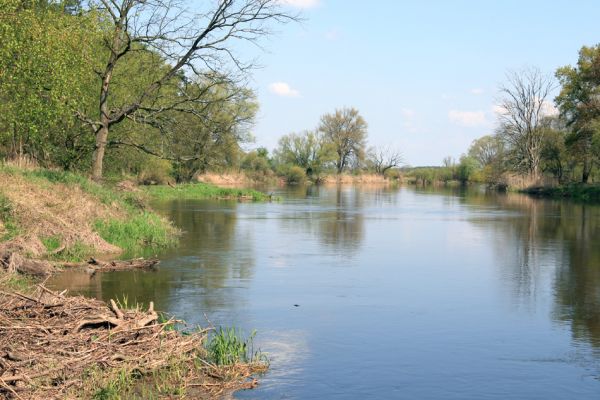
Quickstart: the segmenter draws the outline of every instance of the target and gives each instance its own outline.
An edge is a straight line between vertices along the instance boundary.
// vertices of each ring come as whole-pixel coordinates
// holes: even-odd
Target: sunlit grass
[[[174,187],[166,186],[150,186],[145,189],[148,194],[154,198],[160,200],[165,200],[182,198],[189,199],[246,199],[254,201],[266,201],[271,199],[270,195],[251,189],[223,188],[217,186],[203,183],[191,183],[189,184],[181,184]]]
[[[241,331],[234,328],[225,328],[219,327],[210,337],[206,345],[206,347],[210,360],[217,365],[234,365],[240,363],[266,362],[266,356],[259,351],[254,351],[253,341],[257,331],[253,331],[249,336],[245,337]]]

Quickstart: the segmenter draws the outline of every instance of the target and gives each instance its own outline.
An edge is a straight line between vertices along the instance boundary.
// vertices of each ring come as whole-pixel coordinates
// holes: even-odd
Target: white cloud
[[[288,83],[282,82],[274,82],[269,85],[270,92],[279,96],[288,97],[299,97],[300,95],[299,91],[291,87]]]
[[[284,5],[287,5],[292,7],[305,9],[308,8],[313,8],[319,5],[320,1],[321,0],[277,0],[277,3]]]
[[[448,112],[448,118],[453,122],[459,125],[467,127],[475,127],[485,125],[487,124],[487,122],[484,111],[466,111],[452,110]]]
[[[559,113],[559,111],[552,102],[548,101],[544,101],[542,105],[542,114],[545,116],[557,116]],[[495,105],[492,107],[492,111],[497,115],[504,115],[508,112],[507,111],[505,107],[501,105]]]
[[[401,116],[406,119],[410,119],[414,118],[415,114],[416,114],[414,110],[413,109],[405,108],[401,108],[400,111]]]
[[[542,113],[547,116],[557,116],[559,113],[559,111],[552,102],[546,101],[544,101],[542,105]]]
[[[500,105],[495,105],[493,106],[492,107],[492,112],[498,116],[500,116],[506,114],[507,110],[504,106]]]
[[[484,90],[481,88],[474,88],[470,90],[470,93],[474,95],[480,95],[484,93]]]

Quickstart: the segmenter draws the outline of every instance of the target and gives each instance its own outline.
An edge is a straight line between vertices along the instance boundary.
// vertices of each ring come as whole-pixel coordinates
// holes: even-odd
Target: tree
[[[114,156],[121,156],[130,148],[173,162],[175,170],[175,175],[178,181],[191,179],[195,173],[211,169],[218,169],[238,165],[242,155],[241,144],[252,141],[250,132],[258,107],[254,94],[250,90],[224,84],[216,86],[210,83],[211,88],[203,94],[204,104],[193,104],[187,105],[195,114],[166,111],[147,121],[125,121],[113,129],[112,138],[108,142],[108,147],[120,149]],[[199,85],[198,90],[203,90]]]
[[[82,135],[86,128],[72,118],[74,108],[83,106],[91,99],[89,82],[94,78],[88,61],[94,59],[99,41],[97,20],[94,15],[72,15],[53,2],[18,0],[0,0],[0,100],[0,145],[9,157],[28,155],[42,165],[59,165],[68,169],[89,153],[90,141],[87,135]]]
[[[379,148],[373,147],[368,150],[368,165],[378,174],[384,175],[389,169],[400,167],[403,162],[403,158],[401,152],[397,149],[388,146]]]
[[[566,138],[567,145],[571,151],[580,161],[582,165],[582,173],[581,182],[587,183],[594,164],[600,158],[600,153],[594,143],[600,139],[600,45],[592,47],[584,47],[580,50],[577,67],[567,66],[558,69],[556,75],[561,85],[561,92],[555,99],[562,116],[566,121],[567,125],[572,131]]]
[[[80,120],[89,125],[95,136],[95,147],[92,163],[92,177],[97,180],[102,178],[104,157],[111,129],[124,121],[139,122],[162,129],[168,128],[161,123],[161,116],[167,113],[185,114],[203,119],[198,110],[208,102],[222,102],[224,98],[207,100],[205,95],[213,86],[226,85],[237,82],[251,66],[243,62],[234,52],[234,42],[239,41],[255,42],[261,37],[268,33],[268,22],[273,21],[282,22],[295,18],[281,11],[279,0],[224,0],[204,3],[204,8],[194,13],[187,11],[184,4],[174,0],[99,0],[97,10],[105,15],[104,61],[98,72],[100,87],[96,114],[80,110],[77,114]],[[156,74],[151,81],[131,92],[120,101],[115,101],[113,94],[115,90],[113,78],[125,60],[137,57],[145,53],[151,53],[156,56],[152,64],[146,66],[146,70]],[[163,95],[176,87],[177,96]]]
[[[477,169],[477,160],[469,156],[463,155],[460,158],[459,164],[457,165],[456,170],[457,179],[464,185],[468,182],[470,178]]]
[[[324,139],[323,135],[317,131],[306,131],[301,134],[291,133],[280,138],[278,146],[273,153],[279,164],[286,165],[284,164],[298,166],[304,169],[307,175],[319,175],[326,165],[335,159],[335,155],[332,145]]]
[[[337,155],[335,162],[337,173],[342,173],[344,169],[352,163],[356,163],[364,160],[368,125],[356,109],[352,108],[337,109],[333,114],[327,114],[322,116],[320,125],[318,129],[332,145]]]
[[[538,69],[530,68],[519,72],[512,72],[507,75],[507,84],[501,87],[500,91],[503,96],[500,105],[501,111],[499,115],[500,126],[499,133],[507,145],[517,169],[526,172],[534,179],[539,179],[541,155],[544,140],[543,133],[543,125],[544,119],[548,114],[548,106],[547,99],[553,88],[553,83],[552,79],[543,75]]]
[[[501,157],[503,152],[503,144],[500,138],[496,135],[486,135],[473,141],[468,151],[468,155],[479,163],[480,167],[483,168],[496,162]]]

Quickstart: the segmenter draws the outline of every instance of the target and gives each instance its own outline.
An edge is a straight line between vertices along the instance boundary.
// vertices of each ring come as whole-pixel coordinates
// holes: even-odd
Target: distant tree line
[[[598,181],[600,154],[600,45],[581,48],[577,65],[558,68],[555,74],[556,80],[542,74],[538,69],[532,68],[507,74],[507,83],[499,88],[502,98],[498,108],[498,123],[494,133],[474,140],[467,152],[457,163],[450,159],[446,159],[442,168],[423,168],[407,171],[419,183],[454,180],[483,182],[500,187],[509,186],[514,178],[520,178],[523,186],[553,184],[590,183]],[[559,90],[555,99],[549,98],[555,89]]]

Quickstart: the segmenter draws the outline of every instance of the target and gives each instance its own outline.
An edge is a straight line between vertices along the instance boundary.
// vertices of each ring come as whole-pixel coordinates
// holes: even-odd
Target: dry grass
[[[377,174],[364,174],[356,175],[342,174],[340,175],[328,175],[322,178],[322,183],[329,184],[388,184],[394,182],[381,175]]]
[[[527,188],[536,187],[540,187],[555,186],[559,183],[555,178],[544,176],[535,179],[527,175],[522,175],[511,173],[503,173],[500,179],[503,186],[516,190],[522,190]]]
[[[243,185],[251,183],[251,180],[247,176],[247,175],[241,172],[233,172],[219,173],[207,172],[197,176],[196,179],[198,182],[211,184],[219,186],[225,186],[227,187],[237,185]]]
[[[101,204],[98,200],[75,185],[66,185],[61,183],[39,182],[34,182],[19,174],[0,170],[0,180],[3,194],[9,200],[13,207],[13,216],[20,228],[26,235],[21,238],[28,253],[33,256],[42,256],[46,249],[39,240],[45,238],[60,237],[62,245],[67,247],[79,244],[90,248],[99,253],[111,253],[120,252],[119,248],[106,242],[94,231],[92,225],[97,219],[124,218],[126,214],[116,205]]]

